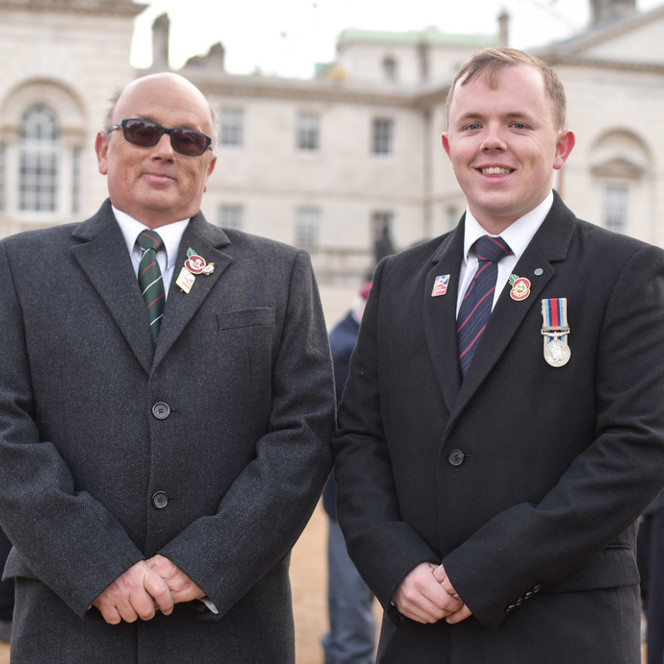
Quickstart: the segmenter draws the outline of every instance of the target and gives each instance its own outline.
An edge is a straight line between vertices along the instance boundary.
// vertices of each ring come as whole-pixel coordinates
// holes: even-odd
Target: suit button
[[[168,498],[165,492],[161,491],[158,491],[153,494],[152,499],[153,506],[157,509],[164,509],[168,504]]]
[[[170,414],[170,408],[168,404],[164,402],[156,402],[152,408],[152,412],[155,418],[159,420],[163,420],[167,418]]]
[[[460,466],[464,462],[465,456],[461,450],[455,449],[449,453],[448,458],[448,462],[453,466]]]

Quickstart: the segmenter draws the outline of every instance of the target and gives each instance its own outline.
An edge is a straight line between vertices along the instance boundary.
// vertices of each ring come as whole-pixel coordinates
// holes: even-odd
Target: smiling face
[[[107,176],[109,195],[113,205],[151,228],[156,228],[172,222],[190,217],[199,210],[203,194],[216,162],[210,148],[200,157],[186,156],[173,151],[169,134],[164,134],[156,145],[142,148],[125,140],[122,130],[118,129],[109,133],[99,132],[95,144],[100,172]],[[111,126],[124,119],[139,118],[151,120],[168,128],[183,127],[195,129],[209,136],[213,136],[213,123],[209,107],[201,92],[182,77],[172,74],[156,74],[139,79],[130,84],[120,96],[112,113]]]
[[[542,202],[551,190],[554,170],[561,168],[573,148],[574,138],[572,132],[556,128],[553,103],[546,93],[543,75],[535,66],[524,64],[503,66],[491,76],[480,72],[466,83],[457,82],[448,112],[448,131],[442,135],[443,145],[451,161],[455,175],[466,197],[470,211],[482,226],[492,234],[497,234]]]

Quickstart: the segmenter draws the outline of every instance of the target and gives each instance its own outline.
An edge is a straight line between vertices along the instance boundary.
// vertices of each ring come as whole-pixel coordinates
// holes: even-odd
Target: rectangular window
[[[72,157],[72,214],[78,214],[81,210],[81,167],[82,151],[80,147],[73,148]]]
[[[5,192],[6,188],[5,179],[6,170],[5,159],[6,150],[4,144],[0,142],[0,211],[4,211],[6,203],[5,202]]]
[[[604,210],[605,226],[607,229],[622,233],[627,232],[628,212],[628,187],[624,185],[614,185],[606,186],[604,193]]]
[[[222,146],[240,148],[243,144],[243,135],[244,115],[242,110],[230,108],[222,108],[220,116],[220,141]]]
[[[299,113],[297,119],[297,134],[296,138],[297,148],[302,151],[317,151],[319,148],[319,115],[311,113]]]
[[[372,146],[372,153],[378,155],[387,155],[393,153],[393,140],[394,128],[392,119],[374,119],[373,123]]]
[[[224,228],[242,230],[243,226],[243,208],[239,205],[227,205],[225,204],[220,206],[219,211],[219,225]]]
[[[319,243],[320,209],[309,207],[304,207],[296,209],[295,230],[295,246],[309,250],[316,249]]]
[[[46,212],[54,212],[57,208],[57,155],[44,152],[25,152],[21,155],[20,168],[20,187],[19,206],[21,211]]]

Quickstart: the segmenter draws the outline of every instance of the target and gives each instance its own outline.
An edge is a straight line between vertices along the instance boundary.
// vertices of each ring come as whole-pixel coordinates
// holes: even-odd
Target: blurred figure
[[[14,581],[11,579],[6,581],[0,581],[0,643],[8,643],[10,639],[14,601]],[[0,528],[0,570],[3,568],[10,551],[11,545],[5,533]]]
[[[641,519],[638,540],[637,558],[641,580],[641,594],[647,622],[646,640],[647,648],[647,664],[662,664],[664,657],[664,492],[662,492],[648,508]]]
[[[323,506],[329,518],[328,557],[328,607],[330,631],[323,639],[325,664],[372,664],[374,660],[376,626],[373,611],[374,596],[362,579],[348,555],[343,537],[336,518],[336,484],[332,473],[323,493]],[[370,282],[364,285],[356,296],[352,309],[347,314],[332,330],[329,337],[334,367],[334,375],[336,395],[339,403],[348,375],[350,358],[356,342],[362,317],[371,286]]]

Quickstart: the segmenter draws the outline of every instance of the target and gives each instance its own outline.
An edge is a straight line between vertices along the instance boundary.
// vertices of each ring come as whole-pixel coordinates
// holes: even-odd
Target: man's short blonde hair
[[[489,87],[494,87],[496,83],[496,74],[504,68],[509,66],[526,65],[532,66],[541,71],[544,81],[546,93],[552,103],[555,125],[558,130],[564,130],[566,123],[566,97],[562,83],[557,73],[540,59],[523,51],[506,47],[492,47],[484,49],[471,58],[458,72],[449,90],[446,103],[447,117],[449,122],[449,112],[455,89],[457,85],[464,85],[477,75],[486,75]]]

